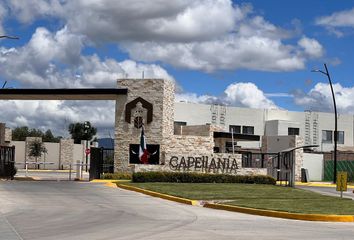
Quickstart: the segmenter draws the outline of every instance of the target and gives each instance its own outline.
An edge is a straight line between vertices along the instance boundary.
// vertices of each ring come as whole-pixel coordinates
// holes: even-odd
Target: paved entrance
[[[223,239],[309,239],[353,239],[354,233],[354,223],[334,223],[310,222],[262,217],[185,205],[115,188],[109,188],[101,184],[70,182],[36,182],[0,181],[0,233],[1,239],[11,240],[16,239],[36,240],[53,239],[84,239],[88,240],[113,239]]]

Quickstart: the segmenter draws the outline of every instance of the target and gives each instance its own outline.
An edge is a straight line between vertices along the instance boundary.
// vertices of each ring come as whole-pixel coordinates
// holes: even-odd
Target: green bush
[[[105,173],[101,175],[101,179],[105,179],[122,180],[131,180],[132,178],[132,174],[130,173],[120,173],[116,172],[118,173]]]
[[[258,175],[241,176],[241,175],[216,174],[193,173],[186,172],[140,172],[132,174],[132,182],[169,182],[192,183],[238,183],[261,184],[269,184],[274,185],[276,184],[276,180],[270,176]]]

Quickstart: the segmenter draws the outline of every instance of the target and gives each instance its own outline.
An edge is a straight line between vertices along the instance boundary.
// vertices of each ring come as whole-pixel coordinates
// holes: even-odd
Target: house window
[[[245,134],[250,135],[254,135],[254,127],[252,126],[243,126],[242,129],[242,133]]]
[[[240,134],[241,132],[241,126],[237,125],[229,125],[229,132],[232,132],[236,134]]]
[[[344,144],[344,131],[337,131],[337,140],[338,144]]]
[[[328,130],[322,130],[322,143],[332,143],[332,131]]]
[[[288,133],[289,137],[291,135],[299,135],[299,128],[288,128]]]

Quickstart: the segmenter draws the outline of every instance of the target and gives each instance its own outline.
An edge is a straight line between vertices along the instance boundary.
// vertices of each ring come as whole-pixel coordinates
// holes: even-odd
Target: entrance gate
[[[15,174],[16,169],[15,168],[15,147],[0,146],[0,177],[10,178],[13,179],[13,177]]]
[[[108,148],[91,148],[90,167],[89,174],[89,178],[90,180],[95,179],[100,179],[102,174],[107,173],[113,173],[114,171],[114,149]]]
[[[268,175],[270,175],[274,177],[277,181],[285,181],[287,186],[289,186],[294,187],[295,183],[295,168],[296,164],[295,159],[295,151],[298,149],[303,149],[307,148],[318,147],[318,145],[304,145],[306,146],[302,146],[286,149],[278,153],[271,158],[269,162],[268,169]]]

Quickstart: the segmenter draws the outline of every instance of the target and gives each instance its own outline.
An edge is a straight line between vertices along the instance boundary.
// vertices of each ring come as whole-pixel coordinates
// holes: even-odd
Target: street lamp
[[[312,72],[318,72],[323,74],[327,76],[330,86],[332,95],[334,108],[335,118],[335,122],[334,139],[334,166],[333,179],[333,183],[336,183],[337,171],[337,140],[338,136],[337,125],[337,109],[336,105],[335,96],[330,75],[327,68],[326,64],[324,62],[325,72],[321,70],[315,69],[317,70],[312,70]]]
[[[1,38],[15,39],[18,40],[19,38],[20,37],[12,36],[3,35],[1,36],[0,37]]]
[[[87,121],[85,121],[84,124],[84,130],[86,137],[86,147],[85,151],[86,159],[86,166],[85,168],[87,173],[88,167],[88,139],[89,141],[88,136],[88,134],[87,134],[90,127],[90,123]]]

